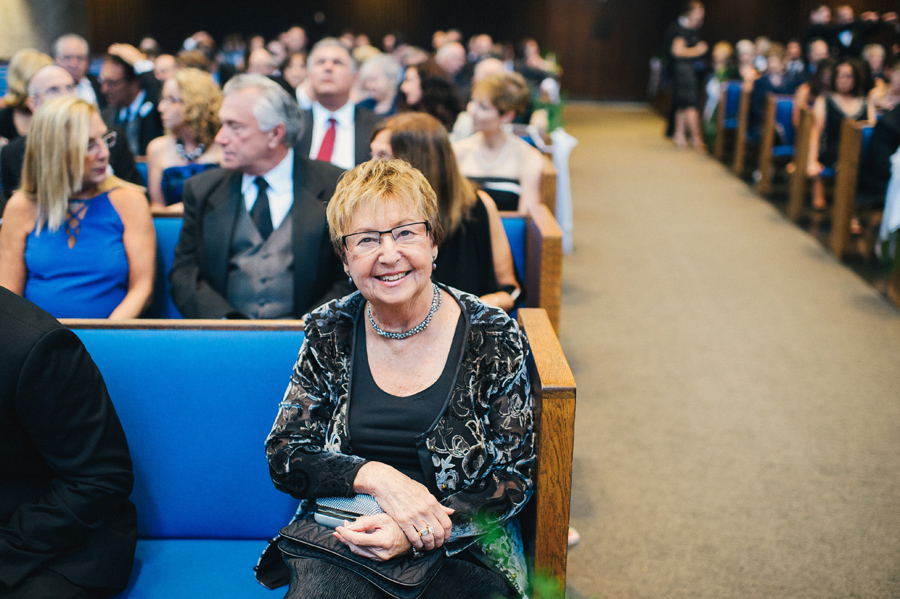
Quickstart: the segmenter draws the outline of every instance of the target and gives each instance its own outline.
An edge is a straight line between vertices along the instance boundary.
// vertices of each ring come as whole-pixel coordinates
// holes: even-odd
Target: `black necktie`
[[[257,177],[254,182],[258,188],[258,195],[255,203],[250,213],[252,219],[264,241],[269,237],[273,230],[272,220],[266,190],[268,186],[267,183],[263,177]]]

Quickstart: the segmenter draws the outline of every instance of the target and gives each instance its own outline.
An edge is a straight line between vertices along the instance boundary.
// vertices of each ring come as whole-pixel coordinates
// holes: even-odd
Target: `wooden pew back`
[[[793,110],[793,100],[792,96],[768,94],[761,135],[759,158],[759,179],[757,185],[757,189],[760,194],[765,195],[771,192],[776,159],[788,159],[794,156],[794,147],[795,133],[792,120]]]
[[[714,156],[720,161],[724,159],[725,154],[726,136],[737,131],[739,105],[742,85],[741,81],[727,81],[721,83],[721,89],[716,132],[714,144]]]
[[[828,242],[829,248],[837,258],[841,259],[850,246],[850,224],[855,212],[855,202],[858,185],[859,167],[867,151],[873,128],[868,124],[845,119],[842,125],[841,137],[836,171],[833,206],[831,213],[831,229]]]
[[[749,114],[750,114],[750,104],[752,88],[742,89],[739,98],[737,117],[737,125],[735,141],[735,149],[731,168],[734,173],[740,177],[743,173],[747,154]]]
[[[808,181],[806,167],[808,163],[811,151],[818,151],[818,149],[813,150],[810,146],[810,137],[814,118],[811,110],[805,106],[799,108],[799,124],[796,130],[794,161],[796,167],[791,177],[789,196],[786,211],[787,217],[794,222],[799,221],[804,211],[804,203],[808,186]]]

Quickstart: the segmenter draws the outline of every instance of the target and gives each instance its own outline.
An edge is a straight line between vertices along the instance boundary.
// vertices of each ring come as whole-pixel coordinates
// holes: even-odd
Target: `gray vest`
[[[227,299],[237,310],[253,319],[295,319],[294,308],[293,250],[292,243],[292,219],[290,210],[281,225],[264,242],[242,202],[240,213],[232,241],[227,282]]]

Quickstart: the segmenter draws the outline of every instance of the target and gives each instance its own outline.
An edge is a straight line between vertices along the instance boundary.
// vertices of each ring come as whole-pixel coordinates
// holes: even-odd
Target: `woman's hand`
[[[813,161],[808,164],[807,169],[807,177],[815,177],[819,176],[823,169],[823,165],[817,161]]]
[[[454,510],[441,505],[425,486],[411,479],[392,467],[379,462],[367,462],[358,472],[354,484],[355,491],[372,495],[384,511],[390,516],[412,545],[418,550],[428,551],[441,546],[450,535],[452,526],[449,516]],[[429,531],[424,534],[420,535],[420,531]]]
[[[361,516],[355,521],[336,528],[334,536],[346,545],[355,554],[378,561],[385,561],[409,552],[412,546],[404,533],[393,519],[387,513],[370,516]]]

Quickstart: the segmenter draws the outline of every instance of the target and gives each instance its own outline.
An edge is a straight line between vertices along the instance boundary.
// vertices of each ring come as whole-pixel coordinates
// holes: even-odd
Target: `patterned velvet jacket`
[[[514,320],[501,310],[483,305],[476,297],[442,286],[459,302],[466,324],[464,349],[441,417],[417,440],[418,454],[429,488],[442,504],[454,509],[452,535],[442,546],[449,556],[469,548],[489,567],[502,575],[521,594],[525,593],[526,567],[516,515],[528,501],[533,489],[534,464],[533,403],[526,367],[527,341]],[[300,518],[310,512],[305,500],[328,496],[352,496],[355,474],[366,461],[352,454],[347,418],[352,375],[354,324],[362,314],[366,300],[358,293],[330,302],[307,316],[304,343],[266,446],[271,476],[276,487],[300,500]]]

